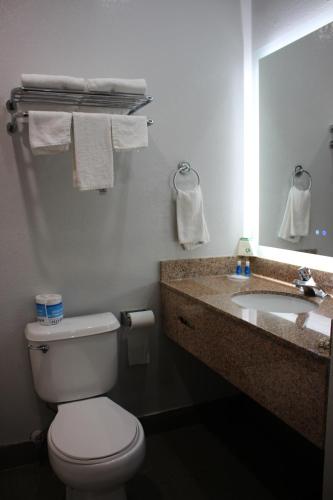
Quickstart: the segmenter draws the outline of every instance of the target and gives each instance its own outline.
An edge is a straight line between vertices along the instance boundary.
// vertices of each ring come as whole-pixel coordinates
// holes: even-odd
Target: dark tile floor
[[[271,415],[245,397],[203,407],[192,413],[171,414],[166,418],[144,420],[147,436],[147,452],[143,469],[127,485],[128,500],[317,500],[321,500],[322,453]],[[44,457],[40,462],[4,470],[0,474],[0,500],[64,500],[64,487],[55,476]]]

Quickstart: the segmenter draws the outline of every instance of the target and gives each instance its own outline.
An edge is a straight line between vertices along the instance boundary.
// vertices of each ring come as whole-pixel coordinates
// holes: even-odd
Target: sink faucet
[[[306,267],[302,267],[298,269],[299,279],[295,279],[293,282],[297,288],[301,290],[306,296],[314,296],[324,299],[328,294],[322,290],[316,283],[313,278],[310,269]]]

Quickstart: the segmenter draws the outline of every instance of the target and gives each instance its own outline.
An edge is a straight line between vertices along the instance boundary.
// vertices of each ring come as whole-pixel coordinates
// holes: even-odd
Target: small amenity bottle
[[[238,260],[237,263],[235,274],[237,275],[241,275],[242,273],[242,271],[241,260]]]
[[[250,261],[248,260],[246,260],[245,267],[245,276],[250,276],[251,272],[250,267]]]

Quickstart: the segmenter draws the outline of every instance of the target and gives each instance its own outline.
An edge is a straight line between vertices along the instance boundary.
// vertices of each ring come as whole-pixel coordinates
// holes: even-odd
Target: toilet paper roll
[[[130,323],[130,328],[132,329],[150,326],[154,325],[155,321],[155,317],[153,311],[149,310],[143,310],[145,311],[128,312],[128,316]]]

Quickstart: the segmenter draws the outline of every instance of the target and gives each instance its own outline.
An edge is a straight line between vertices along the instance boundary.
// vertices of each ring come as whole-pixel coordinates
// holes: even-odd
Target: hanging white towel
[[[95,78],[91,79],[86,80],[87,91],[104,92],[120,92],[124,93],[145,94],[147,87],[145,79],[130,79],[108,78]]]
[[[79,78],[61,75],[54,75],[32,74],[22,74],[21,77],[22,86],[28,88],[43,88],[65,90],[71,90],[84,91],[86,88],[86,83],[84,78]]]
[[[209,242],[210,238],[204,214],[202,192],[200,186],[196,186],[193,190],[185,191],[177,189],[177,198],[176,200],[178,235],[179,242],[185,250],[191,250],[201,245]]]
[[[79,113],[73,112],[73,127],[74,135],[75,157],[73,175],[74,186],[82,191],[112,188],[114,180],[113,169],[113,156],[111,136],[110,114],[88,113]]]
[[[311,202],[311,190],[300,190],[293,186],[292,186],[289,193],[283,219],[278,236],[283,239],[295,243],[299,242],[301,237],[309,235]]]
[[[133,149],[143,148],[148,146],[147,117],[143,116],[113,115],[111,115],[112,129],[112,136],[113,146],[115,151],[121,151]]]
[[[71,142],[71,126],[72,114],[65,112],[43,111],[29,111],[29,138],[31,149],[34,155],[54,154],[66,151],[68,150]]]

